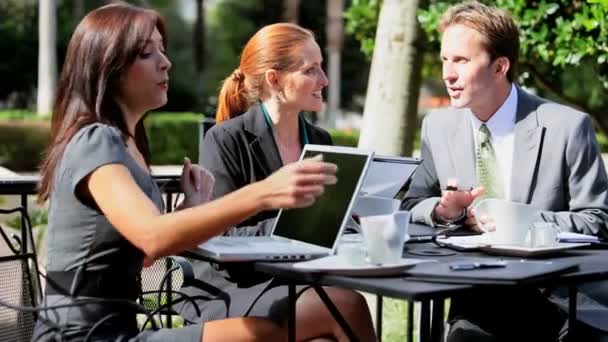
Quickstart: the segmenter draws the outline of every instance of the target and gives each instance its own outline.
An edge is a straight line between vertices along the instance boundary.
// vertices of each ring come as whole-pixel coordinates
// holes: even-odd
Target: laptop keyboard
[[[256,253],[281,254],[290,254],[297,250],[296,253],[304,252],[309,250],[313,251],[317,250],[313,247],[302,244],[292,243],[282,240],[275,239],[268,236],[264,236],[262,237],[235,237],[223,238],[213,242],[215,246],[224,246],[232,249],[239,248],[245,248],[249,251]]]
[[[236,246],[245,246],[249,247],[254,246],[261,244],[265,245],[268,243],[275,243],[278,241],[268,236],[264,236],[262,237],[230,237],[218,239],[214,240],[214,245],[219,246],[233,247]]]

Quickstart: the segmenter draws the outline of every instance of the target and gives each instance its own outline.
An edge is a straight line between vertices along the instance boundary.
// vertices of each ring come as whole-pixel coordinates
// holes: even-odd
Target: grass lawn
[[[407,340],[407,321],[408,307],[410,303],[403,300],[400,300],[388,298],[383,298],[383,311],[382,315],[383,319],[382,334],[382,341],[390,342],[405,341]],[[414,340],[416,340],[417,336],[416,330],[414,328]]]
[[[407,324],[408,306],[412,304],[403,300],[384,298],[383,301],[383,311],[382,342],[396,342],[407,341]],[[418,340],[418,325],[419,311],[415,307],[414,312],[415,318],[413,321],[415,325],[413,331],[414,336],[413,341]],[[447,318],[447,314],[449,310],[449,300],[445,301],[444,318]]]

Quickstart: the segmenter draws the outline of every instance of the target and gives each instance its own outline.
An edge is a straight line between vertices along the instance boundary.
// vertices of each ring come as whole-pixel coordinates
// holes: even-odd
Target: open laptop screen
[[[307,144],[303,154],[303,158],[309,158],[319,154],[323,154],[323,160],[338,165],[337,175],[338,181],[335,185],[326,186],[324,194],[318,198],[312,206],[304,208],[281,210],[277,219],[273,234],[279,236],[304,242],[328,248],[334,248],[338,236],[346,223],[345,219],[351,210],[355,198],[361,184],[371,158],[371,154],[350,148],[324,146],[329,150],[320,151],[321,147],[312,147]],[[344,150],[339,152],[340,148]]]
[[[386,198],[396,198],[401,191],[407,186],[417,168],[421,164],[421,159],[395,156],[383,156],[375,155],[370,165],[361,187],[361,195],[368,195]]]

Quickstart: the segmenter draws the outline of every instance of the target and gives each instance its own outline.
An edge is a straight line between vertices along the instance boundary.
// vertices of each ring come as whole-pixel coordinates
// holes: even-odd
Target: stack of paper
[[[597,236],[581,234],[577,233],[569,232],[563,232],[559,233],[559,241],[562,242],[585,243],[594,243],[599,242],[599,238]]]

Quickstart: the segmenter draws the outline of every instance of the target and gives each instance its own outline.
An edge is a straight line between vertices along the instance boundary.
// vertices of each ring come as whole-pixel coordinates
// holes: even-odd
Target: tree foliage
[[[29,97],[35,87],[36,79],[37,51],[30,47],[37,47],[38,26],[36,17],[37,7],[36,3],[22,3],[7,1],[9,2],[0,2],[0,50],[2,50],[2,63],[0,63],[0,78],[4,81],[0,82],[0,100],[5,99],[13,93],[13,101],[19,104],[26,104]]]
[[[543,95],[563,102],[567,102],[591,114],[601,129],[608,133],[608,118],[605,113],[608,103],[608,20],[608,0],[532,0],[496,0],[492,1],[484,0],[483,2],[510,11],[519,27],[521,47],[520,52],[520,83],[534,87]],[[378,4],[373,0],[353,0],[353,5],[348,11],[347,18],[349,31],[360,41],[363,51],[373,50],[373,36],[377,22],[373,14],[377,12]],[[438,55],[440,38],[437,27],[441,14],[451,5],[461,1],[451,0],[432,0],[427,10],[419,10],[418,18],[427,34],[429,45],[426,50]],[[434,63],[440,64],[438,57]]]
[[[249,38],[262,26],[282,21],[283,0],[223,0],[217,2],[209,11],[208,32],[209,48],[212,52],[209,57],[209,67],[208,88],[212,97],[217,95],[221,81],[231,73],[238,64],[241,51]],[[353,37],[349,36],[344,41],[342,53],[342,76],[341,101],[344,107],[357,107],[354,96],[365,92],[369,64],[358,48],[358,43]],[[315,38],[325,56],[326,39],[325,35],[326,13],[326,7],[324,1],[300,1],[298,24],[313,31]]]
[[[261,26],[281,21],[283,0],[207,0],[204,65],[204,87],[197,87],[198,78],[193,57],[193,24],[184,19],[180,11],[179,0],[128,0],[128,2],[142,6],[148,6],[161,12],[166,21],[169,35],[167,53],[172,63],[170,74],[169,100],[163,110],[174,111],[196,111],[212,115],[215,111],[213,99],[217,94],[222,80],[230,74],[239,61],[239,55],[246,42]],[[27,108],[33,106],[37,77],[38,16],[38,2],[34,0],[0,0],[0,50],[4,52],[0,58],[0,107]],[[364,93],[369,65],[359,50],[357,41],[349,36],[344,40],[342,74],[344,81],[341,89],[342,103],[352,107],[354,95]],[[109,0],[88,0],[77,3],[73,0],[58,1],[57,16],[57,48],[58,70],[61,70],[68,42],[75,27],[84,13],[109,2]],[[325,3],[320,1],[300,1],[299,21],[301,25],[314,31],[322,51],[325,47]]]
[[[427,0],[412,0],[405,2],[398,0],[385,0],[380,10],[376,35],[375,49],[373,56],[362,123],[359,147],[371,149],[388,154],[411,155],[413,151],[414,139],[417,128],[417,107],[421,81],[421,70],[425,40],[424,34],[417,19],[417,10],[427,5]],[[380,114],[383,120],[378,120]]]
[[[355,37],[360,42],[361,50],[369,61],[371,59],[374,47],[374,42],[380,8],[381,4],[381,0],[353,0],[351,5],[345,13],[344,15],[346,19],[346,32]]]

